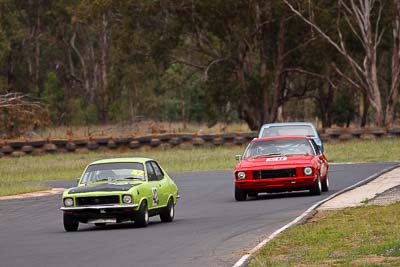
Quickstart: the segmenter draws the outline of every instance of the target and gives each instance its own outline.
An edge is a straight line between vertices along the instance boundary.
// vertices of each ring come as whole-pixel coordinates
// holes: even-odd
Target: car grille
[[[76,200],[76,205],[79,206],[98,205],[117,204],[121,203],[120,202],[120,200],[119,196],[101,196],[99,197],[77,197]]]
[[[294,168],[291,168],[289,169],[268,170],[261,170],[253,171],[253,178],[256,179],[262,179],[281,178],[296,177],[296,169]]]

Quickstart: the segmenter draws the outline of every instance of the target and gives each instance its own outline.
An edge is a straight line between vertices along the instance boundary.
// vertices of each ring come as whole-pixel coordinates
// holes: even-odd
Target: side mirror
[[[76,182],[78,186],[80,179],[80,178],[76,178]]]
[[[242,156],[240,155],[235,155],[235,159],[238,161],[240,161],[242,158]]]

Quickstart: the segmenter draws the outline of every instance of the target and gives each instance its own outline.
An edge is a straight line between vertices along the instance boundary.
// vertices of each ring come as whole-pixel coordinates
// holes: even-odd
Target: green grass
[[[167,172],[182,172],[200,170],[233,169],[236,163],[235,154],[243,153],[244,147],[221,147],[217,148],[202,148],[186,150],[184,149],[136,151],[109,153],[111,152],[100,152],[61,154],[57,154],[40,156],[29,156],[17,158],[4,158],[0,160],[0,183],[39,181],[63,179],[73,179],[79,177],[87,164],[96,160],[100,159],[116,157],[147,157],[157,159]]]
[[[38,191],[51,189],[50,187],[45,185],[39,184],[28,184],[22,183],[12,184],[9,183],[5,184],[0,184],[0,196],[5,196],[19,194],[33,192]]]
[[[341,142],[337,141],[333,141],[324,143],[326,155],[330,162],[359,162],[394,161],[400,161],[400,138],[383,138],[376,140],[357,140]]]
[[[79,177],[87,164],[95,160],[114,157],[124,157],[141,156],[157,159],[167,172],[180,172],[206,170],[229,169],[233,169],[236,163],[234,155],[243,153],[244,147],[233,146],[228,147],[185,149],[157,150],[149,150],[145,151],[133,150],[126,152],[111,151],[105,152],[87,152],[77,153],[55,154],[39,156],[28,156],[17,158],[0,158],[0,188],[11,183],[21,182],[40,181],[63,179],[73,179]],[[400,161],[400,139],[379,139],[379,140],[336,142],[326,143],[325,148],[327,157],[330,162],[359,162],[382,161]]]
[[[400,233],[400,202],[387,206],[365,206],[337,211],[328,211],[320,212],[313,218],[306,223],[293,228],[283,233],[264,247],[253,259],[250,265],[251,267],[266,266],[400,266],[400,243],[399,239]]]

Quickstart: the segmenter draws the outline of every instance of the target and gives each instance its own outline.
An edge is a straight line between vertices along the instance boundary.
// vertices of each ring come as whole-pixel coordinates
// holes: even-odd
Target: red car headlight
[[[311,176],[313,173],[313,168],[311,167],[307,167],[303,168],[303,174],[306,176]]]
[[[246,172],[242,171],[238,171],[240,172],[237,172],[236,177],[237,175],[237,179],[241,180],[246,178]]]

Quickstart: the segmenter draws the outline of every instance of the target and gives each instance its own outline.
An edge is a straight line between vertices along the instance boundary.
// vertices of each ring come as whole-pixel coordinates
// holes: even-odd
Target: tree
[[[381,43],[384,31],[380,26],[383,8],[381,1],[371,0],[353,0],[347,1],[339,0],[337,8],[337,22],[336,27],[338,40],[335,40],[330,36],[314,21],[308,18],[301,12],[299,8],[296,9],[288,0],[283,0],[286,4],[294,13],[315,30],[327,41],[345,58],[351,69],[351,76],[335,66],[337,71],[347,82],[367,96],[375,114],[375,121],[376,125],[382,126],[385,122],[380,84],[378,74],[378,49]],[[398,102],[396,101],[400,76],[399,68],[400,56],[400,51],[398,46],[399,40],[399,26],[400,21],[399,13],[400,7],[398,1],[394,1],[396,10],[393,20],[393,36],[392,79],[389,96],[387,103],[387,112],[386,124],[390,126],[393,122],[393,102]],[[344,19],[349,31],[354,37],[351,41],[358,40],[363,48],[363,56],[360,60],[356,56],[349,48],[351,46],[344,37],[342,19]]]

